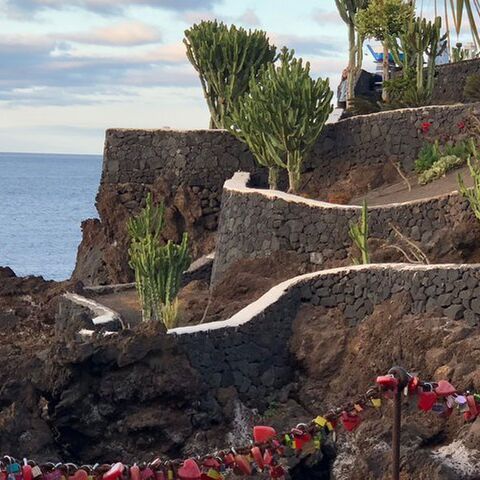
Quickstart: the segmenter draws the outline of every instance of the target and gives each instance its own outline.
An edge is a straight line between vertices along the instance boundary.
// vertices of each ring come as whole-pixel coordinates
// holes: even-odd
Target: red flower
[[[430,122],[423,122],[421,125],[422,132],[425,134],[428,134],[431,126],[432,126],[432,123]]]
[[[464,121],[460,121],[457,126],[458,126],[459,130],[461,130],[465,129],[465,125],[466,126]]]

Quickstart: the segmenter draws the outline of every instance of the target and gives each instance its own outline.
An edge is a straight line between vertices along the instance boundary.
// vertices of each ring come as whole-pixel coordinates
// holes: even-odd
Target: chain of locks
[[[280,433],[268,426],[255,426],[253,430],[253,441],[251,445],[241,448],[233,448],[200,458],[192,458],[185,460],[164,461],[157,459],[149,463],[129,466],[120,462],[110,465],[78,466],[72,463],[60,464],[47,463],[41,465],[25,459],[22,463],[6,455],[0,463],[0,480],[223,480],[225,475],[232,472],[238,475],[247,476],[262,472],[267,473],[273,479],[285,480],[288,468],[287,458],[314,453],[320,449],[323,443],[329,439],[336,441],[336,428],[339,423],[349,432],[358,428],[367,409],[379,409],[382,405],[382,398],[393,398],[404,384],[403,393],[407,398],[416,397],[418,409],[425,412],[432,411],[443,417],[449,417],[455,408],[463,414],[466,421],[473,421],[480,413],[480,395],[469,392],[460,393],[448,381],[424,382],[402,369],[398,376],[399,367],[393,367],[387,375],[377,377],[375,385],[358,398],[330,411],[326,415],[317,417],[308,424],[300,424],[289,431]]]

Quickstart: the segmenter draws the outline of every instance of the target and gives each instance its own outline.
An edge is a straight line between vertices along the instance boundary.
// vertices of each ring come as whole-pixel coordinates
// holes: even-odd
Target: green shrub
[[[380,111],[380,107],[377,102],[365,97],[359,96],[353,98],[351,102],[351,107],[348,111],[355,115],[365,115],[373,113],[376,113]]]
[[[445,175],[449,171],[464,164],[466,160],[452,155],[442,157],[434,163],[432,167],[420,174],[419,179],[419,183],[423,185],[427,184]]]
[[[423,146],[415,163],[415,170],[417,173],[421,173],[431,168],[441,157],[442,153],[441,153],[438,140],[433,143],[427,143]]]
[[[466,82],[464,90],[464,94],[465,98],[469,101],[475,102],[480,101],[480,74],[476,74],[468,76]]]

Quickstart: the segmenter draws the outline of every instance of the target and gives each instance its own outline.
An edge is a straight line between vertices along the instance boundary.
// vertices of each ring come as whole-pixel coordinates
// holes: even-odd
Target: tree
[[[382,42],[383,48],[383,82],[389,80],[389,54],[388,39],[392,36],[398,36],[402,31],[405,25],[406,20],[414,16],[414,6],[410,1],[402,0],[372,0],[367,7],[358,12],[357,17],[357,23],[359,32],[366,37],[375,39]],[[383,100],[388,101],[387,89],[383,89]]]
[[[349,48],[348,81],[347,94],[347,108],[351,108],[354,95],[355,83],[362,66],[363,54],[363,36],[358,32],[356,32],[356,16],[359,11],[367,7],[369,0],[335,0],[338,11],[342,19],[346,24],[348,28]]]
[[[254,30],[247,30],[232,25],[229,29],[223,22],[211,21],[202,21],[184,32],[187,57],[198,73],[211,116],[210,128],[226,128],[225,119],[236,100],[247,91],[250,79],[256,76],[262,66],[273,62],[276,57],[276,47],[269,44],[269,40],[264,31]]]
[[[232,130],[250,145],[259,163],[266,164],[270,167],[277,165],[288,170],[290,192],[297,192],[299,188],[302,164],[318,138],[332,109],[331,102],[333,94],[330,88],[328,79],[312,79],[310,75],[310,63],[294,57],[294,51],[284,47],[281,52],[278,66],[271,64],[263,68],[257,78],[251,78],[249,92],[239,102],[239,107],[234,110]]]

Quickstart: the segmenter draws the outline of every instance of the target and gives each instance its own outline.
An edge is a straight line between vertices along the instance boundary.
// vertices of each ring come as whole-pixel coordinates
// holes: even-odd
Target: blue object
[[[376,63],[382,63],[383,61],[383,52],[377,52],[370,46],[372,45],[367,45],[367,47],[372,55]],[[391,63],[395,63],[393,55],[390,52],[389,57],[389,62]],[[403,60],[404,54],[400,54],[400,59]]]

